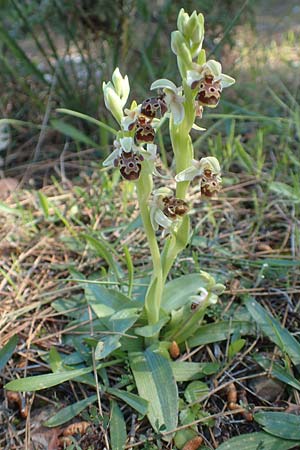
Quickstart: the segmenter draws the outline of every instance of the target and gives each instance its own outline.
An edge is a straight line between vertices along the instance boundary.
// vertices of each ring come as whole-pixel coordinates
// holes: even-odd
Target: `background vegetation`
[[[221,59],[226,73],[235,76],[237,83],[223,98],[218,110],[206,113],[202,122],[207,131],[194,136],[197,156],[214,155],[222,162],[224,187],[220,197],[212,202],[198,201],[193,221],[195,232],[191,244],[175,267],[173,274],[187,274],[202,267],[228,286],[222,302],[213,309],[199,333],[196,350],[182,352],[181,360],[218,363],[219,370],[203,378],[209,390],[194,415],[207,448],[216,448],[231,437],[265,429],[261,421],[248,421],[244,414],[228,408],[228,385],[234,382],[239,394],[247,392],[239,405],[250,404],[249,411],[256,408],[299,412],[299,364],[289,352],[283,329],[298,340],[299,320],[300,225],[299,219],[300,179],[299,46],[299,2],[229,1],[153,1],[135,0],[111,1],[2,0],[0,24],[0,151],[1,177],[19,182],[18,190],[1,187],[0,222],[0,323],[1,345],[8,345],[0,356],[3,385],[13,378],[49,372],[49,367],[59,363],[55,350],[61,355],[72,353],[76,333],[84,326],[80,317],[84,307],[84,293],[75,279],[80,271],[91,280],[107,282],[114,268],[108,254],[114,255],[122,286],[126,288],[133,269],[122,257],[124,246],[129,250],[134,268],[134,294],[140,293],[149,270],[145,240],[142,234],[132,185],[121,183],[117,174],[107,174],[100,163],[110,150],[109,136],[94,124],[57,113],[57,108],[69,108],[108,122],[101,92],[102,81],[109,79],[116,64],[130,78],[132,97],[140,101],[149,95],[149,86],[154,79],[162,76],[176,81],[175,58],[169,48],[170,32],[174,29],[179,8],[202,11],[206,20],[206,47],[216,59]],[[16,400],[21,406],[9,400],[2,387],[3,407],[0,412],[0,448],[30,448],[30,440],[43,449],[59,432],[43,428],[41,424],[58,408],[85,399],[90,393],[84,384],[68,381],[56,387]],[[138,420],[126,403],[120,402],[130,439],[126,448],[165,448],[159,436],[149,435],[148,422]],[[83,419],[93,425],[90,433],[72,434],[82,448],[103,448],[113,395],[107,391],[104,396],[105,427],[100,430],[97,409],[86,409]],[[251,296],[286,328],[276,328],[267,316],[256,316],[257,329],[253,328],[253,318],[244,305],[245,295]],[[127,370],[117,365],[106,371],[110,387],[132,386]],[[297,435],[294,442],[264,442],[265,448],[296,448],[300,441]],[[169,142],[160,141],[164,171],[169,169]],[[217,324],[210,334],[204,326],[212,322]],[[22,415],[22,401],[32,412]],[[256,448],[263,438],[260,434],[255,442]],[[206,414],[214,417],[205,422]],[[291,434],[286,421],[284,428]]]

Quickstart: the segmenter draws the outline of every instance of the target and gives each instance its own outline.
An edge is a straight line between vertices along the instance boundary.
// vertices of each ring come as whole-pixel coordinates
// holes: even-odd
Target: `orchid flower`
[[[170,229],[174,222],[164,214],[162,210],[163,208],[163,197],[173,196],[173,192],[170,188],[163,187],[153,191],[153,199],[150,205],[150,218],[152,226],[155,231],[158,230],[159,226],[160,226],[166,229]]]
[[[193,63],[194,70],[187,70],[187,85],[193,89],[197,87],[201,81],[205,79],[206,76],[212,76],[214,82],[220,82],[222,89],[230,86],[235,83],[235,79],[227,75],[222,73],[222,67],[220,63],[214,60],[210,60],[201,66],[195,63]]]
[[[219,192],[221,184],[221,171],[220,166],[218,160],[214,157],[203,157],[200,161],[192,160],[191,166],[177,174],[175,178],[176,182],[190,181],[197,177],[200,177],[200,185],[201,193],[207,197],[211,197],[215,194]]]
[[[168,232],[176,231],[178,225],[182,218],[188,211],[188,205],[184,200],[175,198],[172,190],[166,187],[161,187],[153,192],[153,199],[150,205],[150,218],[152,226],[155,231],[157,230],[160,225],[163,228]]]
[[[186,181],[190,181],[197,177],[201,177],[201,176],[205,175],[205,172],[210,171],[212,175],[220,176],[221,171],[219,163],[216,157],[205,157],[200,160],[201,161],[193,160],[192,159],[191,166],[179,173],[175,177],[176,182]]]
[[[137,121],[139,116],[141,113],[141,103],[140,105],[136,105],[136,103],[132,105],[131,109],[127,109],[126,107],[124,111],[125,115],[122,119],[121,124],[122,128],[126,131],[130,131],[133,127]]]
[[[123,152],[128,153],[132,152],[137,153],[135,152],[139,151],[139,147],[135,145],[132,137],[123,137],[125,138],[120,138],[120,140],[114,140],[113,144],[114,148],[114,150],[103,162],[103,166],[109,167],[110,166],[114,166],[114,161],[118,158],[120,157]]]
[[[157,89],[162,89],[165,94],[164,99],[169,111],[173,114],[174,122],[177,125],[181,123],[184,117],[184,108],[183,103],[185,98],[182,94],[182,87],[177,87],[172,81],[165,79],[159,79],[152,83],[150,90]]]

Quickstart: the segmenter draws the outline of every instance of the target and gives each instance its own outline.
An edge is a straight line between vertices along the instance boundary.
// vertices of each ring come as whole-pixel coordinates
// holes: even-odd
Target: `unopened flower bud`
[[[127,75],[123,78],[118,67],[114,70],[114,71],[112,75],[112,79],[115,90],[117,94],[120,98],[122,106],[123,108],[126,103],[129,95],[130,89],[129,83]]]
[[[104,100],[106,108],[110,111],[117,121],[120,123],[123,116],[123,112],[122,107],[123,107],[122,102],[120,98],[117,94],[111,82],[105,83],[105,81],[103,84],[103,88]]]
[[[185,65],[187,70],[192,67],[192,57],[185,40],[184,37],[181,32],[177,30],[178,31],[173,31],[171,34],[171,48],[173,52],[174,53],[180,58]]]

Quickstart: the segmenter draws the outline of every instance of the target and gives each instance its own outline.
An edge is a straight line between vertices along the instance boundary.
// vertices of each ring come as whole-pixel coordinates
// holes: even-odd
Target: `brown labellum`
[[[182,450],[196,450],[201,446],[203,442],[203,438],[200,436],[196,436],[196,437],[188,441],[184,446]]]
[[[180,349],[176,341],[172,341],[172,342],[169,347],[169,353],[172,358],[173,359],[177,359],[180,355]]]
[[[221,187],[220,181],[213,175],[212,174],[210,178],[206,177],[203,177],[201,181],[201,194],[207,197],[212,197],[218,193],[220,191]]]
[[[114,163],[115,167],[119,167],[121,175],[126,179],[131,181],[136,180],[139,178],[142,166],[141,163],[144,159],[142,155],[137,154],[133,152],[125,152],[123,151],[120,157],[115,160]]]
[[[136,130],[134,138],[135,138],[136,143],[151,143],[153,142],[155,137],[155,133],[154,129],[150,123],[146,123],[142,125],[140,121],[139,120],[139,124]]]
[[[154,118],[163,116],[167,110],[167,106],[164,99],[164,95],[160,95],[162,96],[148,98],[144,100],[141,106],[141,114],[145,116],[151,120]]]
[[[184,200],[175,198],[176,197],[164,197],[162,200],[164,204],[163,213],[168,217],[173,220],[174,220],[178,217],[182,217],[183,216],[187,213],[189,209],[188,205]]]
[[[148,98],[142,102],[141,109],[141,114],[145,115],[147,117],[152,119],[156,117],[160,110],[160,104],[157,97],[150,97],[152,98]]]
[[[196,99],[201,105],[211,107],[216,107],[219,102],[222,90],[221,81],[214,81],[214,77],[211,75],[206,75],[204,79],[200,82],[199,90],[196,96]]]

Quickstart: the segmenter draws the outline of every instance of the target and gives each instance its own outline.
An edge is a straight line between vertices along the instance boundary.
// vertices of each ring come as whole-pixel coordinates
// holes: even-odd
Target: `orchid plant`
[[[206,54],[202,47],[204,35],[204,17],[195,11],[189,16],[182,8],[178,15],[177,30],[171,34],[171,47],[176,56],[181,79],[181,86],[176,86],[174,82],[167,79],[159,79],[153,82],[150,89],[156,92],[154,96],[146,99],[139,104],[133,100],[129,109],[125,108],[130,92],[128,76],[123,77],[117,67],[114,71],[111,82],[103,83],[103,89],[105,104],[120,126],[114,145],[114,150],[104,162],[104,166],[118,168],[124,179],[135,183],[141,215],[151,254],[153,265],[153,273],[146,295],[144,305],[149,326],[157,326],[163,314],[162,301],[165,283],[171,268],[178,255],[187,245],[191,234],[190,225],[188,191],[191,180],[198,179],[199,195],[211,197],[219,192],[221,184],[221,167],[216,157],[203,157],[198,161],[194,159],[194,152],[190,133],[193,128],[202,130],[195,122],[196,118],[201,117],[204,107],[214,108],[218,105],[223,89],[233,84],[235,80],[231,77],[222,73],[222,65],[214,60],[206,60]],[[169,130],[175,162],[174,190],[164,186],[155,167],[158,149],[155,139],[157,129],[166,117],[169,121]],[[206,285],[211,287],[205,296],[201,295],[201,305],[196,315],[200,316],[208,305],[215,301],[214,290],[220,291],[220,286],[214,287],[211,275],[201,272],[202,282],[206,277]],[[164,239],[164,247],[160,253],[159,241],[162,235]],[[153,342],[158,340],[158,331],[150,337]],[[162,228],[164,233],[157,235],[157,231]],[[154,181],[161,186],[154,189]]]
[[[126,107],[130,91],[128,76],[122,76],[118,68],[114,70],[111,81],[103,84],[104,102],[120,128],[116,130],[100,121],[95,122],[114,134],[113,149],[102,165],[119,171],[124,180],[135,185],[140,212],[152,259],[152,273],[144,299],[133,296],[131,287],[126,294],[122,289],[111,289],[91,283],[81,274],[73,270],[72,275],[79,280],[85,290],[85,299],[88,306],[88,315],[82,318],[91,322],[91,333],[83,326],[80,334],[70,338],[69,344],[75,347],[76,351],[65,359],[55,350],[49,356],[50,365],[57,373],[11,381],[6,388],[21,391],[41,389],[77,377],[97,390],[98,395],[89,397],[90,404],[98,400],[100,416],[102,412],[100,394],[105,392],[128,403],[142,415],[146,414],[154,430],[162,433],[164,439],[171,440],[178,424],[179,398],[177,383],[200,377],[205,364],[206,375],[216,370],[210,363],[196,363],[172,361],[178,357],[186,342],[191,349],[197,340],[197,331],[209,306],[215,304],[224,289],[211,275],[203,271],[168,280],[170,271],[178,255],[188,244],[191,234],[190,216],[192,207],[189,196],[189,188],[192,182],[196,184],[200,196],[211,197],[217,194],[221,187],[221,169],[218,160],[212,156],[205,156],[196,161],[190,133],[192,129],[203,130],[196,122],[202,115],[204,108],[215,108],[219,103],[223,89],[233,84],[235,79],[222,73],[221,63],[213,60],[206,61],[206,54],[202,47],[204,35],[204,17],[195,11],[190,15],[181,9],[178,16],[177,29],[171,35],[171,47],[176,56],[181,79],[180,87],[168,79],[159,79],[153,82],[150,88],[155,94],[139,103],[132,101],[130,108]],[[156,168],[159,150],[156,140],[156,132],[167,118],[169,122],[169,131],[174,160],[172,177],[162,176]],[[130,369],[134,379],[126,391],[110,387],[108,379],[104,374],[105,367],[124,362]],[[103,243],[89,236],[88,241],[100,251],[116,275],[118,284],[119,269]],[[177,440],[197,437],[197,431],[192,426],[187,430],[177,431],[175,436],[176,448],[184,448]],[[61,411],[48,421],[48,426],[63,422]],[[196,420],[199,410],[194,403],[188,414],[191,421]],[[88,116],[69,110],[59,110],[62,112],[96,121]],[[73,411],[82,411],[82,402],[78,402],[78,408]],[[131,392],[136,386],[139,396]],[[189,436],[179,435],[188,430]],[[103,380],[103,385],[99,383],[98,376]],[[68,406],[66,416],[70,418]],[[122,413],[118,410],[118,420]],[[114,448],[124,448],[123,444]],[[126,432],[125,421],[122,425]]]
[[[177,63],[181,78],[181,85],[177,86],[173,81],[164,78],[154,81],[149,88],[155,93],[140,103],[134,100],[128,109],[126,106],[130,91],[128,77],[120,74],[119,67],[115,69],[110,82],[103,84],[104,101],[106,106],[120,126],[114,141],[114,149],[104,162],[103,166],[117,168],[125,180],[135,184],[140,212],[152,259],[152,276],[143,303],[143,309],[131,331],[135,336],[144,337],[144,345],[139,352],[129,354],[129,360],[139,394],[149,402],[148,417],[154,429],[158,430],[162,425],[169,431],[176,426],[178,405],[170,398],[178,396],[176,385],[169,384],[169,403],[162,401],[158,380],[153,373],[156,362],[161,367],[164,377],[172,378],[171,366],[166,362],[177,357],[183,344],[196,333],[208,307],[216,302],[224,289],[211,275],[203,271],[197,274],[190,274],[171,281],[167,281],[171,269],[178,255],[187,245],[191,236],[189,186],[196,179],[199,196],[213,197],[221,190],[221,168],[218,160],[212,156],[205,156],[198,160],[194,159],[194,151],[190,133],[192,129],[203,130],[195,121],[202,118],[204,108],[217,108],[224,88],[231,86],[236,80],[222,73],[222,65],[214,60],[206,60],[206,54],[202,46],[204,35],[204,17],[195,11],[190,15],[181,9],[178,16],[177,29],[171,36],[171,47],[177,58]],[[169,122],[169,132],[174,158],[172,166],[176,170],[171,180],[161,175],[156,168],[159,150],[156,140],[156,132],[167,118]],[[148,383],[154,388],[149,390]]]

